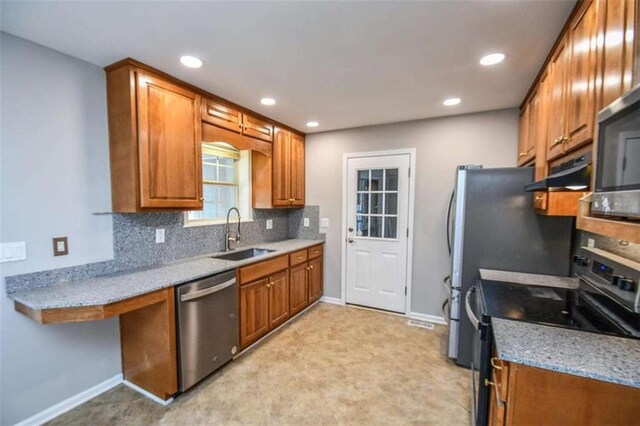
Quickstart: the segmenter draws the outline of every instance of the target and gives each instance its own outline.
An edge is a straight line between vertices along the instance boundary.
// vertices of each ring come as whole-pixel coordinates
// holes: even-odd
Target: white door
[[[346,302],[396,312],[405,312],[405,307],[407,276],[407,258],[410,154],[399,154],[384,156],[349,158],[347,165],[347,226]]]

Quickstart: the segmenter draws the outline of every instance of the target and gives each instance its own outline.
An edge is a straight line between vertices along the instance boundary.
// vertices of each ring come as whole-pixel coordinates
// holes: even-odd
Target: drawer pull
[[[302,260],[302,256],[298,256],[300,257],[297,257],[297,260]]]

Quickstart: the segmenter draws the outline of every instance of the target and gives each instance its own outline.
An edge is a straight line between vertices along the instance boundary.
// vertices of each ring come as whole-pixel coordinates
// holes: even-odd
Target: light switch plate
[[[26,260],[26,242],[12,242],[8,243],[0,243],[0,263],[19,261]]]
[[[588,238],[587,241],[587,246],[590,248],[594,248],[595,246],[595,240],[591,238]]]
[[[266,222],[266,229],[268,230],[273,229],[273,220],[271,219],[267,219]]]
[[[162,229],[156,229],[155,234],[155,242],[158,243],[165,243],[165,229],[161,228]]]
[[[320,221],[320,227],[325,228],[329,228],[329,218],[321,218]]]
[[[309,218],[305,218],[307,217],[303,218],[303,226],[305,227],[309,227],[310,225],[310,223]]]

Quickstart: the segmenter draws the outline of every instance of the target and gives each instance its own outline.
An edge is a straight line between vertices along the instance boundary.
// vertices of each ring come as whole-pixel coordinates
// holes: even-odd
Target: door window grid
[[[397,213],[398,191],[398,168],[388,168],[386,169],[363,169],[357,171],[356,227],[356,238],[384,239],[397,239]]]

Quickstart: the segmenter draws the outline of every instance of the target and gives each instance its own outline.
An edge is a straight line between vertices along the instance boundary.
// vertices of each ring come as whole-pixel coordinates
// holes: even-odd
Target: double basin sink
[[[234,251],[214,256],[211,256],[211,258],[225,260],[234,261],[238,261],[259,256],[267,254],[275,251],[275,250],[259,248],[252,248],[236,251]]]

